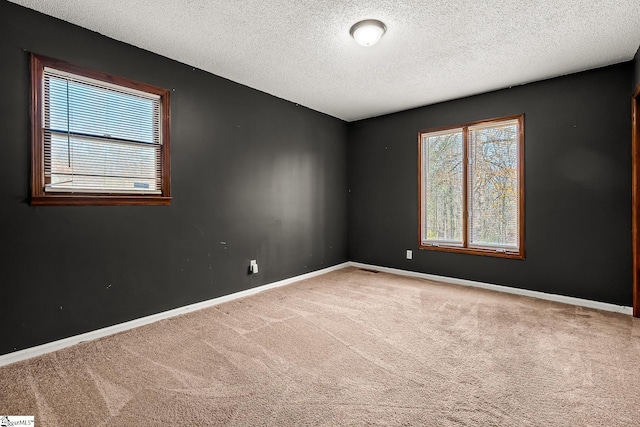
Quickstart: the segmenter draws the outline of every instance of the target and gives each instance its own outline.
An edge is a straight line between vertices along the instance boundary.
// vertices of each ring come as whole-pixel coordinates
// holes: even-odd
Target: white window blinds
[[[43,101],[44,171],[45,192],[72,192],[130,194],[160,194],[162,190],[162,158],[161,153],[162,141],[160,96],[84,77],[45,67],[43,77]]]

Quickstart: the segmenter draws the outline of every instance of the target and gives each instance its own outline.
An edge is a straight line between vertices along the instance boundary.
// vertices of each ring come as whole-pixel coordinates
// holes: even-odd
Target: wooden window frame
[[[478,255],[523,260],[525,259],[525,228],[524,223],[525,219],[524,160],[524,114],[481,120],[460,125],[427,129],[418,132],[418,248],[422,250],[428,250]],[[469,147],[468,140],[469,128],[475,126],[501,122],[511,120],[518,120],[518,180],[519,184],[518,193],[518,220],[519,234],[518,251],[505,251],[488,248],[469,247],[468,238],[469,234],[468,229],[468,179],[468,155]],[[422,240],[423,222],[424,218],[422,210],[423,184],[423,166],[422,139],[424,134],[440,132],[449,130],[453,131],[462,129],[463,137],[463,213],[462,217],[463,239],[462,246],[456,246],[443,244],[433,245],[425,245]]]
[[[31,120],[32,132],[31,155],[31,205],[103,205],[167,205],[171,204],[170,173],[170,113],[169,90],[115,75],[82,67],[63,61],[31,53]],[[161,194],[117,194],[76,192],[60,193],[46,193],[44,179],[44,145],[43,110],[44,95],[43,90],[43,77],[45,67],[51,68],[112,84],[160,96],[162,141],[161,154]]]

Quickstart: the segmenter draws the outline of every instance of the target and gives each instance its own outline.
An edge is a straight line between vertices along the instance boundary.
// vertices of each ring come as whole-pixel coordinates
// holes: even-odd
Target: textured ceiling
[[[375,116],[630,60],[640,46],[640,1],[636,0],[430,0],[363,0],[82,0],[10,0],[16,3],[271,94],[348,121]],[[348,35],[351,24],[366,18],[383,20],[388,29],[382,40],[374,47],[361,47]]]

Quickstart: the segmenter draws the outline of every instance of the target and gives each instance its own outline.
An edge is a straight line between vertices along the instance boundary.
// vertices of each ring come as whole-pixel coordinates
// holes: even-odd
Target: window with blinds
[[[419,133],[420,183],[420,248],[481,254],[524,259],[524,226],[523,115],[475,123],[451,128]]]
[[[33,55],[32,65],[34,92],[34,155],[33,168],[32,203],[39,204],[165,204],[169,201],[168,91],[131,80],[83,69],[63,62]]]
[[[435,244],[446,244],[458,246],[463,246],[463,205],[464,201],[463,192],[464,179],[463,170],[463,133],[461,128],[442,132],[437,132],[424,135],[422,144],[424,159],[423,163],[424,189],[422,204],[424,219],[423,240]]]

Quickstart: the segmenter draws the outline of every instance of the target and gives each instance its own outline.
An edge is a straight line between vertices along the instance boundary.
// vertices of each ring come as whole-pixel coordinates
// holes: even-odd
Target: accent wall
[[[0,166],[1,258],[0,281],[1,292],[0,355],[321,269],[347,261],[347,144],[347,123],[331,117],[5,1],[0,1],[1,55],[0,79],[5,82],[0,103],[2,126]],[[171,136],[172,202],[171,206],[53,207],[31,207],[28,200],[30,184],[29,51],[169,89],[171,93]],[[250,276],[249,265],[251,259],[258,260],[259,272]]]
[[[349,256],[352,261],[575,297],[628,306],[632,304],[631,189],[631,97],[629,86],[633,73],[633,65],[629,62],[616,65],[352,123],[349,127]],[[418,131],[432,128],[454,126],[481,120],[508,116],[524,114],[525,180],[525,260],[519,260],[418,249]],[[413,260],[406,260],[405,252],[413,249]]]

